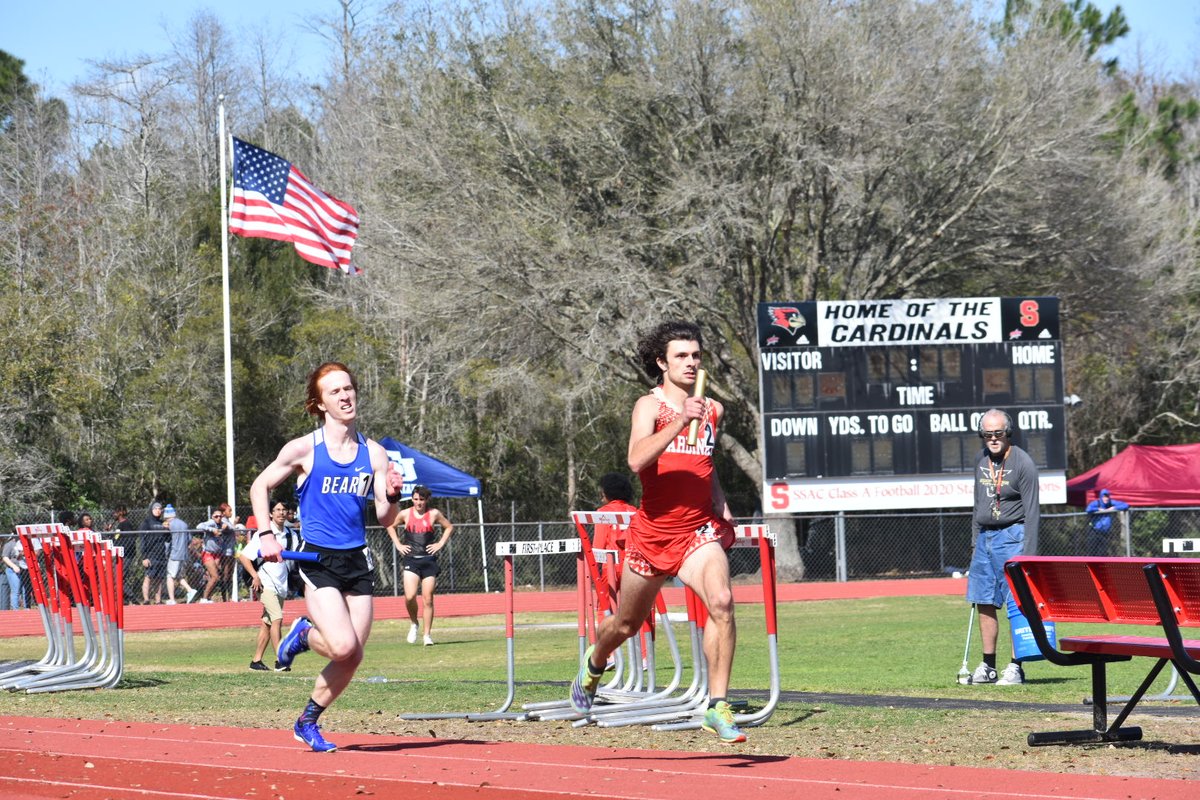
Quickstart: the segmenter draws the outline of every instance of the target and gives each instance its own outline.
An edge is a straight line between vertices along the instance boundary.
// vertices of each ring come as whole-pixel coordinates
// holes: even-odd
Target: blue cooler
[[[1029,622],[1020,610],[1014,598],[1010,596],[1007,603],[1007,607],[1010,629],[1012,637],[1013,659],[1019,661],[1031,661],[1044,659],[1031,630]],[[1056,627],[1054,621],[1043,621],[1044,628],[1050,645],[1056,648]]]

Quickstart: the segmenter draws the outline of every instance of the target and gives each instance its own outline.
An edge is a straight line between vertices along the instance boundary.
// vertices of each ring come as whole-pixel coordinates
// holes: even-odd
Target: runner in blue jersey
[[[357,382],[347,366],[334,361],[320,365],[308,378],[305,409],[321,421],[321,428],[287,443],[276,458],[254,481],[249,494],[257,520],[270,520],[268,500],[272,491],[294,474],[297,478],[305,550],[318,553],[318,562],[303,562],[300,572],[305,584],[306,617],[297,618],[281,642],[277,656],[280,667],[288,667],[297,655],[311,649],[330,660],[318,677],[308,704],[294,725],[294,737],[319,753],[337,749],[319,732],[318,717],[346,688],[360,663],[373,620],[373,562],[365,537],[367,501],[372,496],[378,523],[391,526],[397,516],[403,479],[389,461],[382,446],[356,432]],[[282,547],[269,527],[260,531],[260,555],[264,561],[278,561]]]

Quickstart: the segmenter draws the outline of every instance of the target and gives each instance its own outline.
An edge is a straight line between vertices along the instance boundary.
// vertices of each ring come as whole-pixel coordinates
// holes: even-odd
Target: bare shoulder
[[[640,414],[649,414],[657,416],[660,400],[654,393],[648,393],[640,397],[635,403],[632,414],[636,417]]]
[[[298,465],[312,455],[315,447],[313,434],[309,433],[291,440],[282,447],[276,461],[292,466]]]
[[[384,447],[373,439],[367,439],[368,453],[373,469],[378,470],[385,470],[387,466],[388,458],[387,452]]]

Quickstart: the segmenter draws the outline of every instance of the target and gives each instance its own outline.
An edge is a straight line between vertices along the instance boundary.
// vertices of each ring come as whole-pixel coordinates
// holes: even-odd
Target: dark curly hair
[[[673,320],[662,323],[646,334],[637,346],[637,356],[646,374],[658,384],[662,383],[663,372],[658,365],[658,359],[665,360],[669,343],[673,341],[696,341],[703,350],[702,335],[699,326],[692,322]]]
[[[632,504],[633,496],[633,487],[628,477],[620,473],[610,472],[601,477],[599,483],[602,491],[609,500],[619,500]]]

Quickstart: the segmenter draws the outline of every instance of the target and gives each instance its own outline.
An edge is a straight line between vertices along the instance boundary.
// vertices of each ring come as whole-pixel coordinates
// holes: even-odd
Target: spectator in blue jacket
[[[1105,556],[1110,554],[1110,533],[1112,529],[1113,519],[1116,513],[1130,508],[1129,504],[1112,498],[1111,493],[1108,489],[1102,489],[1097,499],[1090,502],[1086,508],[1091,528],[1088,535],[1087,552],[1088,556]]]

